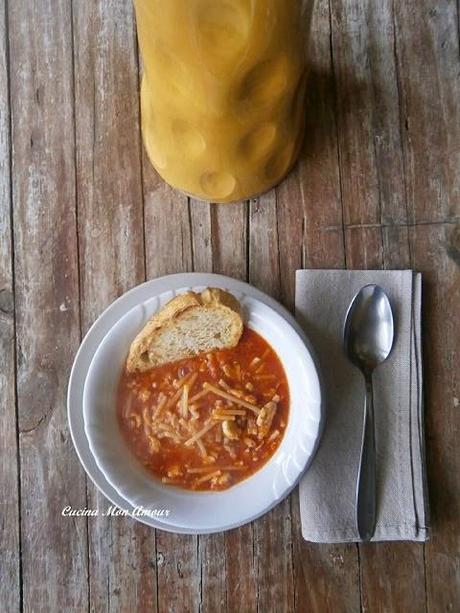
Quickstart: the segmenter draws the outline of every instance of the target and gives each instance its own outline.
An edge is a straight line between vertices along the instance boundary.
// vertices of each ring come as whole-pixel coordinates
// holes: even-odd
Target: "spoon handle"
[[[358,476],[356,494],[356,515],[357,527],[360,538],[364,541],[369,541],[372,537],[374,533],[376,520],[376,464],[375,441],[373,395],[372,375],[368,373],[365,377],[365,385],[366,391],[365,395],[364,420],[360,462]]]

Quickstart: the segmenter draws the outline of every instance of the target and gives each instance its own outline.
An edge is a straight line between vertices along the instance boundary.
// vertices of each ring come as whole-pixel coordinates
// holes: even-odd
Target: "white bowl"
[[[291,491],[313,456],[320,435],[321,419],[321,395],[318,375],[310,352],[297,332],[283,317],[259,300],[233,292],[242,304],[246,324],[264,337],[276,351],[284,367],[289,384],[290,406],[288,423],[282,442],[271,460],[251,477],[223,492],[192,492],[163,484],[146,471],[126,446],[119,428],[116,412],[116,394],[119,379],[131,341],[153,313],[176,294],[191,289],[198,291],[203,287],[186,288],[176,291],[167,291],[132,308],[110,329],[94,354],[85,383],[83,397],[84,426],[90,449],[101,472],[120,495],[134,507],[169,510],[169,515],[157,518],[157,524],[163,525],[165,529],[199,533],[220,531],[241,525],[261,515],[279,502]]]

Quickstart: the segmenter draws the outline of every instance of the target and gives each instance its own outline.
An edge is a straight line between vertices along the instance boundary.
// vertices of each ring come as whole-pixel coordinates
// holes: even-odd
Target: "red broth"
[[[165,483],[192,490],[224,490],[247,478],[261,468],[272,456],[282,440],[288,420],[289,404],[288,382],[281,362],[272,347],[253,330],[246,328],[237,347],[205,354],[156,368],[144,373],[123,373],[119,384],[117,406],[119,425],[129,448],[151,473]]]

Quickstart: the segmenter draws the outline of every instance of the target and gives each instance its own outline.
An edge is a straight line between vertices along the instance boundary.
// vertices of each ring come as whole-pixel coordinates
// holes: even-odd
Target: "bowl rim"
[[[99,348],[110,332],[123,317],[134,308],[145,303],[164,291],[184,291],[191,287],[195,289],[212,285],[224,288],[231,292],[245,296],[262,304],[283,320],[305,347],[311,359],[313,368],[317,378],[316,385],[319,413],[314,443],[307,460],[290,487],[283,489],[282,495],[274,499],[272,503],[253,516],[248,516],[231,524],[207,529],[193,529],[143,517],[134,517],[143,523],[168,531],[198,534],[224,531],[244,524],[264,514],[279,503],[290,493],[309,466],[315,455],[322,433],[324,422],[323,399],[321,380],[315,357],[310,345],[298,323],[289,312],[271,298],[248,284],[220,275],[209,273],[181,273],[162,277],[135,287],[112,303],[96,321],[86,335],[78,352],[72,369],[68,392],[68,409],[69,423],[73,442],[80,460],[88,474],[95,484],[110,501],[119,506],[119,501],[113,500],[113,496],[101,482],[100,475],[95,474],[84,455],[84,450],[78,437],[81,433],[75,426],[75,385],[82,382],[75,382],[78,366],[89,338],[94,335],[95,328],[112,312],[111,324],[107,326],[102,336],[93,348],[92,355],[86,355],[87,366],[83,383],[87,381],[91,366]],[[251,482],[276,457],[276,453],[255,473],[240,483]],[[101,468],[93,450],[90,449],[91,455],[108,484],[113,487],[113,484]],[[125,301],[124,311],[114,316],[113,309]],[[116,489],[124,503],[124,508],[134,506]],[[181,494],[192,494],[189,490],[181,489]],[[142,290],[154,290],[145,292],[143,298],[135,298],[142,294]],[[283,447],[284,438],[277,450]],[[287,375],[287,367],[282,360]],[[230,488],[225,492],[230,492],[235,488]],[[217,493],[207,493],[213,496]],[[83,412],[83,405],[79,408]]]

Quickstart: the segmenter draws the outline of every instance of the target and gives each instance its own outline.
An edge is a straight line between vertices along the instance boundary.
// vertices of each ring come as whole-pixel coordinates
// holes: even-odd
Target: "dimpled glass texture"
[[[230,202],[246,199],[266,191],[279,182],[291,168],[299,152],[304,126],[305,72],[310,10],[299,0],[135,0],[138,33],[143,63],[141,94],[142,131],[145,147],[153,166],[167,183],[196,198],[214,202]]]

